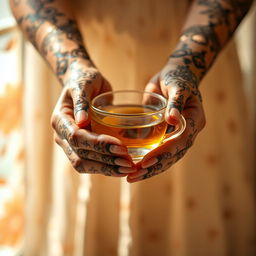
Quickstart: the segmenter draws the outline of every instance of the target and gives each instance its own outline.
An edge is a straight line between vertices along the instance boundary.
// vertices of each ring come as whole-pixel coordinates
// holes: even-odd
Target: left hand
[[[186,128],[182,135],[172,140],[168,140],[147,154],[137,165],[137,172],[128,175],[127,180],[129,182],[134,182],[146,179],[163,172],[184,156],[187,151],[192,145],[198,133],[202,130],[205,125],[205,117],[200,93],[198,89],[198,80],[192,71],[185,64],[169,62],[162,70],[153,77],[145,87],[145,91],[155,92],[162,95],[168,99],[167,108],[165,114],[165,120],[170,125],[177,125],[181,113],[186,118]]]

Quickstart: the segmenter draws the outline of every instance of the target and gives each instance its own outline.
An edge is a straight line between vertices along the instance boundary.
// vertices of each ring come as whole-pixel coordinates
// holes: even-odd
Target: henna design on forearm
[[[68,24],[61,25],[57,28],[47,34],[44,39],[42,43],[40,51],[42,55],[46,58],[48,53],[54,55],[56,59],[56,68],[55,72],[57,76],[61,76],[65,74],[68,68],[74,61],[78,59],[82,59],[89,60],[89,56],[83,45],[82,38],[78,29],[74,21],[70,20],[69,19]],[[63,50],[62,44],[65,40],[65,37],[75,43],[74,47],[69,47],[69,49]]]
[[[180,92],[191,89],[192,92],[200,97],[200,94],[194,85],[198,86],[199,83],[211,66],[219,53],[226,43],[230,38],[237,27],[248,10],[253,0],[242,0],[238,1],[230,0],[196,0],[194,3],[194,11],[197,10],[197,16],[199,20],[199,24],[196,24],[197,20],[184,30],[180,37],[177,47],[170,57],[169,62],[175,60],[178,64],[176,68],[167,74],[164,79],[166,85],[174,84],[180,86]],[[186,74],[190,74],[187,76],[183,76],[182,79],[176,79],[175,72],[180,73],[180,70],[186,70]],[[204,19],[204,24],[200,24],[200,17]],[[172,106],[180,109],[179,106]],[[195,79],[196,83],[193,82]]]
[[[71,63],[75,60],[90,60],[89,55],[85,48],[81,34],[75,20],[69,17],[69,14],[61,10],[61,5],[55,0],[23,0],[21,5],[18,6],[14,0],[14,9],[17,8],[17,12],[22,14],[17,17],[17,21],[32,43],[45,59],[49,62],[58,78],[63,85],[63,77],[67,71]],[[40,28],[44,27],[44,32],[41,32]],[[40,35],[44,35],[42,39],[39,40]]]
[[[230,36],[233,32],[235,26],[236,27],[241,21],[249,9],[253,1],[251,0],[221,0],[223,1],[217,0],[197,0],[197,4],[206,8],[199,13],[207,15],[209,19],[209,23],[216,25],[225,25],[229,31]]]

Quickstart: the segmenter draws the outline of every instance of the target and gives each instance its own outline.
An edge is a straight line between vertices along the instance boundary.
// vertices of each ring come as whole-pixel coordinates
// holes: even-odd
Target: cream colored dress
[[[207,119],[206,127],[198,136],[195,143],[184,158],[163,174],[129,186],[125,180],[97,175],[77,175],[58,148],[53,169],[53,182],[52,191],[48,190],[52,183],[44,179],[46,194],[40,194],[45,203],[50,203],[46,198],[52,193],[53,208],[47,207],[53,212],[49,224],[50,229],[42,233],[49,238],[49,252],[43,255],[133,256],[254,256],[256,252],[255,245],[255,204],[253,186],[253,154],[245,100],[239,64],[234,43],[230,42],[200,85]],[[150,78],[162,68],[175,46],[188,10],[190,1],[180,0],[142,0],[138,1],[118,0],[79,0],[71,2],[77,5],[75,9],[79,25],[91,57],[105,77],[110,81],[114,89],[143,89]],[[41,162],[52,161],[48,152],[48,158]],[[33,246],[30,244],[30,255],[33,255]],[[35,184],[31,184],[32,190],[36,190]],[[49,163],[47,174],[51,174]],[[36,170],[30,166],[31,174]],[[34,166],[41,166],[38,161]],[[33,237],[32,229],[29,237]],[[28,219],[28,224],[34,220]],[[38,253],[35,245],[34,252]]]

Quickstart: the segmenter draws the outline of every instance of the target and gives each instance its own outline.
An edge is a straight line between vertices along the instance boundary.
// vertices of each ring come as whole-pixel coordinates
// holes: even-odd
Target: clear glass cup
[[[92,131],[98,134],[106,134],[120,139],[127,148],[134,162],[138,162],[149,152],[165,141],[173,139],[181,135],[185,129],[187,123],[182,115],[177,125],[173,128],[171,133],[166,133],[168,125],[165,121],[164,116],[167,104],[167,100],[162,96],[158,94],[150,92],[131,90],[123,90],[121,91],[113,91],[104,93],[97,96],[90,102],[90,110],[92,118],[91,123]]]

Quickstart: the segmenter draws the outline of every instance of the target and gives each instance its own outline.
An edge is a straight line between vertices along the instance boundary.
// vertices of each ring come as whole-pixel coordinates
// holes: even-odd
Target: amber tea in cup
[[[156,93],[137,91],[127,91],[114,91],[101,94],[95,97],[91,102],[90,107],[92,118],[91,123],[92,131],[98,134],[106,134],[117,138],[122,141],[124,145],[128,146],[128,151],[134,161],[136,162],[142,159],[144,155],[156,147],[166,139],[170,139],[178,136],[185,130],[185,120],[183,117],[175,128],[174,131],[167,135],[165,134],[168,125],[165,121],[164,117],[167,101],[164,97]]]

